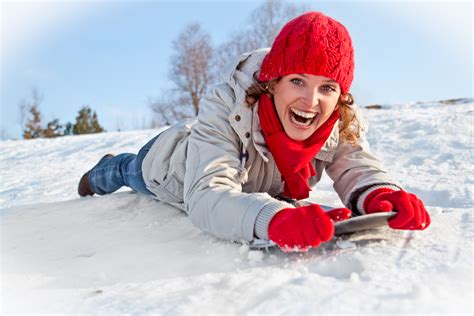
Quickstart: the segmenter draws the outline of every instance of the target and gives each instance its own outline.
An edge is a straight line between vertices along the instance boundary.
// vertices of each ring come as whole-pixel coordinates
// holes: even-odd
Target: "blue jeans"
[[[102,195],[114,192],[123,186],[126,186],[137,192],[148,195],[155,195],[147,189],[143,178],[141,166],[144,158],[159,135],[153,138],[144,146],[140,150],[136,156],[136,154],[126,153],[120,154],[111,158],[106,157],[100,160],[98,164],[91,169],[88,177],[90,186],[95,193]]]

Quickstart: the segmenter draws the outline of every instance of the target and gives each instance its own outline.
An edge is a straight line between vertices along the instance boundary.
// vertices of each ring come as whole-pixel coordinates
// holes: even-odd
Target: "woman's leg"
[[[120,154],[116,156],[104,156],[95,167],[90,170],[88,177],[89,184],[93,192],[102,195],[114,192],[123,186],[129,187],[134,191],[148,195],[152,195],[154,194],[147,189],[143,178],[141,166],[144,158],[158,136],[156,136],[145,145],[141,149],[137,155],[129,153]]]

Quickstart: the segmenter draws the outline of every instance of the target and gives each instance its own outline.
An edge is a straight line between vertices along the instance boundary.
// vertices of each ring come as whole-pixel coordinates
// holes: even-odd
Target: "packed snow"
[[[277,249],[253,250],[244,244],[218,240],[194,227],[184,213],[165,204],[124,189],[109,196],[78,198],[76,190],[78,179],[106,153],[137,152],[157,131],[112,132],[100,134],[25,141],[4,141],[0,143],[1,189],[0,199],[1,257],[1,313],[85,313],[206,314],[210,313],[253,314],[388,313],[460,313],[473,315],[473,182],[473,142],[472,135],[474,100],[468,99],[448,103],[430,102],[395,105],[382,105],[381,109],[362,109],[369,122],[368,138],[372,150],[406,189],[418,195],[425,203],[432,217],[432,225],[425,231],[396,231],[386,227],[339,237],[306,253],[284,253]],[[332,187],[330,179],[325,175],[310,197],[313,202],[337,206],[342,205]]]

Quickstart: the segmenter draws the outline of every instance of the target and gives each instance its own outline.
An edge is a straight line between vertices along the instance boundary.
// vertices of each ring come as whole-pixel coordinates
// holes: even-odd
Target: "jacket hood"
[[[240,94],[240,89],[244,93],[251,84],[255,82],[254,76],[255,72],[258,76],[263,59],[270,50],[270,48],[262,48],[249,52],[245,53],[235,58],[225,66],[220,75],[223,80],[230,85],[236,94]]]

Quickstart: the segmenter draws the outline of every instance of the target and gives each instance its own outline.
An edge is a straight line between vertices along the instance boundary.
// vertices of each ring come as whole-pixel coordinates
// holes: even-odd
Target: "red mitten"
[[[351,210],[344,208],[334,209],[326,213],[318,204],[313,204],[307,206],[283,209],[274,216],[271,221],[269,226],[268,233],[270,240],[274,241],[282,250],[287,252],[292,251],[307,251],[311,247],[317,247],[323,242],[329,241],[334,236],[334,227],[333,220],[341,220],[349,218],[351,214]]]
[[[431,223],[430,217],[426,210],[422,201],[415,195],[402,190],[396,191],[386,188],[379,188],[370,193],[364,200],[364,208],[367,214],[378,212],[387,212],[394,211],[398,214],[387,222],[392,229],[425,230]]]

